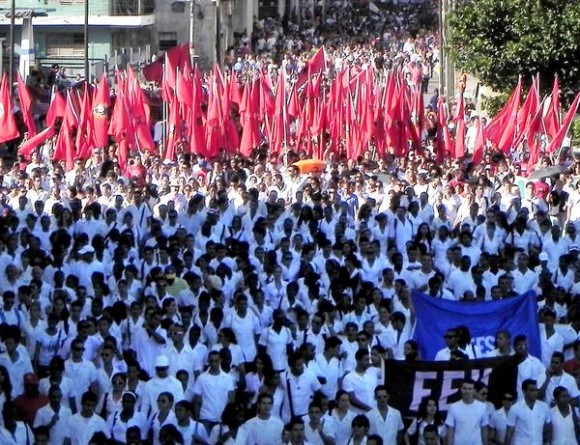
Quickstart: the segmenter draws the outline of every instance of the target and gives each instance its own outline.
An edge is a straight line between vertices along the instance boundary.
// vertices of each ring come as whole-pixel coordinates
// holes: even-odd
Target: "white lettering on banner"
[[[420,371],[415,373],[414,385],[413,392],[413,397],[410,409],[417,411],[422,400],[424,398],[432,395],[433,389],[425,386],[425,381],[437,381],[437,373],[433,371],[425,372]]]
[[[439,401],[439,409],[442,411],[447,411],[449,403],[453,403],[447,399],[451,396],[457,394],[458,391],[462,382],[465,378],[468,372],[469,371],[464,370],[450,371],[444,371],[442,380],[441,385],[441,393]]]
[[[471,343],[475,351],[477,358],[481,358],[487,356],[489,352],[493,351],[495,347],[495,340],[494,336],[489,335],[487,336],[483,336],[472,338]]]

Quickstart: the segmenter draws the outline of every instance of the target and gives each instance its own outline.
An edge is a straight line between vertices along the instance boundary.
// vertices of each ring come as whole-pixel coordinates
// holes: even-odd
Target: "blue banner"
[[[512,336],[512,344],[515,336],[522,334],[527,336],[529,341],[529,352],[536,357],[541,357],[541,346],[538,323],[536,292],[530,291],[522,295],[504,300],[480,302],[461,302],[436,298],[417,292],[412,292],[412,299],[416,315],[416,325],[413,338],[420,344],[423,360],[433,360],[438,351],[446,347],[444,335],[447,330],[461,325],[469,328],[472,338],[472,345],[477,359],[485,356],[495,348],[495,334],[500,330],[504,329],[510,332]]]

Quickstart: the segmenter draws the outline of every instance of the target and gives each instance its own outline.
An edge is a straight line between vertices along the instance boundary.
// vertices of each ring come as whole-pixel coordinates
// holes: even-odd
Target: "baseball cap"
[[[157,357],[155,361],[155,368],[165,368],[169,367],[169,361],[167,357],[163,355],[161,355]]]

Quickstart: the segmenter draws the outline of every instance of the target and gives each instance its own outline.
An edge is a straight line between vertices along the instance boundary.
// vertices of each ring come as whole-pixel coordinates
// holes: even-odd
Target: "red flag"
[[[465,114],[463,92],[460,95],[456,116],[455,150],[454,153],[456,159],[462,159],[465,155]]]
[[[130,141],[134,141],[134,134],[131,120],[127,106],[126,99],[120,90],[116,99],[111,118],[111,122],[109,130],[109,134],[114,135],[118,145],[118,154],[119,166],[123,172],[126,170],[127,164],[127,160]]]
[[[10,98],[10,92],[7,77],[4,73],[0,88],[0,143],[13,140],[19,137],[20,135],[12,113],[13,108],[11,99]]]
[[[61,118],[64,117],[66,108],[66,101],[64,97],[60,94],[55,85],[52,90],[51,101],[47,113],[45,121],[46,121],[47,126],[52,126],[56,122],[57,118]]]
[[[92,107],[92,118],[94,130],[94,140],[97,147],[107,147],[109,140],[108,130],[109,128],[109,114],[111,103],[108,82],[105,74],[104,73],[97,87]]]
[[[55,130],[53,126],[50,126],[45,129],[29,139],[22,143],[18,149],[18,154],[23,156],[27,159],[29,159],[32,152],[36,147],[42,144],[55,135]]]
[[[161,85],[163,81],[163,71],[164,73],[163,60],[160,58],[151,63],[143,67],[142,72],[146,80],[150,82],[155,82],[159,85]]]
[[[252,84],[251,88],[248,89],[249,93],[248,97],[246,101],[242,100],[242,103],[246,102],[243,113],[240,105],[240,113],[242,114],[243,128],[242,137],[240,143],[240,154],[247,157],[251,155],[254,148],[258,147],[260,143],[260,131],[258,118],[259,110],[259,87],[256,79]]]
[[[450,155],[452,150],[452,144],[446,116],[445,109],[442,98],[440,98],[438,104],[438,113],[437,134],[436,157],[437,162],[444,161],[445,157]]]
[[[75,149],[73,137],[73,129],[77,126],[79,121],[77,113],[75,109],[71,95],[71,91],[68,92],[65,113],[56,143],[54,154],[54,159],[64,161],[66,162],[66,167],[68,170],[72,170],[75,156]]]
[[[507,127],[511,120],[513,120],[513,128],[515,132],[515,125],[520,101],[522,85],[521,77],[518,84],[512,93],[509,99],[500,111],[490,122],[486,128],[487,138],[499,146],[500,146],[500,142],[503,136],[504,138],[504,146],[507,141],[509,147],[513,141],[513,132],[511,139],[504,136]]]
[[[81,112],[76,137],[77,157],[81,159],[87,159],[92,155],[92,151],[95,145],[94,142],[94,133],[91,116],[90,92],[89,94],[90,85],[86,82],[84,92],[81,108]]]
[[[28,136],[33,137],[36,133],[36,129],[34,120],[32,112],[32,100],[29,93],[27,88],[19,73],[17,73],[18,91],[20,106],[24,122],[27,128]]]
[[[540,107],[540,102],[538,94],[538,77],[534,78],[534,79],[522,108],[518,114],[517,127],[518,136],[514,142],[513,146],[517,148],[529,132],[530,125]]]
[[[573,103],[565,116],[561,126],[559,130],[550,143],[547,149],[547,153],[551,153],[560,148],[569,130],[571,124],[576,114],[579,105],[580,99],[580,93],[578,93],[575,98]]]
[[[558,77],[555,75],[552,93],[549,106],[546,115],[544,119],[544,125],[547,134],[554,138],[560,129],[560,112],[559,89],[559,84]]]
[[[164,157],[167,160],[172,161],[175,159],[177,146],[181,138],[180,124],[179,109],[179,105],[177,101],[172,101],[170,105],[166,141],[166,145]]]
[[[308,79],[320,74],[326,67],[326,63],[324,46],[321,46],[308,62],[304,68],[300,73],[297,80],[296,85],[297,88],[301,88],[308,80]]]
[[[162,90],[163,99],[167,101],[173,100],[174,94],[174,90],[177,84],[177,70],[183,70],[185,66],[186,61],[189,57],[189,50],[187,45],[179,45],[170,49],[165,55],[165,66]]]
[[[476,136],[475,144],[472,159],[473,164],[478,164],[483,158],[484,151],[485,145],[485,138],[484,134],[485,130],[481,121],[479,118],[478,122],[478,126]]]

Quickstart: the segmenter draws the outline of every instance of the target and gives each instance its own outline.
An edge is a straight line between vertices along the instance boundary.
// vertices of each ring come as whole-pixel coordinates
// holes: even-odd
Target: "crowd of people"
[[[249,445],[400,445],[529,444],[578,445],[580,390],[580,198],[580,159],[564,151],[562,173],[527,182],[520,179],[518,159],[488,153],[478,166],[462,160],[434,161],[425,150],[412,150],[407,157],[378,157],[368,150],[360,160],[327,157],[322,168],[307,172],[292,164],[295,157],[259,153],[253,158],[210,159],[182,153],[175,162],[144,153],[133,153],[124,173],[115,165],[115,146],[96,149],[89,160],[76,159],[70,172],[39,148],[28,163],[11,166],[1,160],[0,273],[0,341],[0,445],[200,444]],[[529,354],[527,339],[518,332],[497,331],[495,349],[484,357],[519,356],[518,384],[496,407],[487,401],[488,387],[480,381],[464,380],[460,388],[461,400],[442,413],[437,398],[423,398],[417,417],[393,408],[385,381],[384,360],[420,361],[422,346],[412,339],[416,316],[411,297],[413,291],[466,304],[510,298],[533,289],[538,296],[541,357]],[[436,61],[436,41],[428,35],[414,39],[405,33],[413,6],[399,5],[407,15],[357,16],[356,10],[338,1],[322,23],[315,13],[299,27],[271,19],[258,22],[254,36],[240,39],[240,59],[233,53],[225,63],[238,72],[275,60],[300,67],[307,59],[308,42],[326,45],[331,72],[346,64],[403,65],[414,83],[424,88]],[[469,329],[460,320],[443,335],[447,347],[436,353],[436,360],[470,360],[482,358],[471,345]],[[360,40],[338,29],[360,29]],[[550,167],[552,160],[544,157],[538,167]]]

